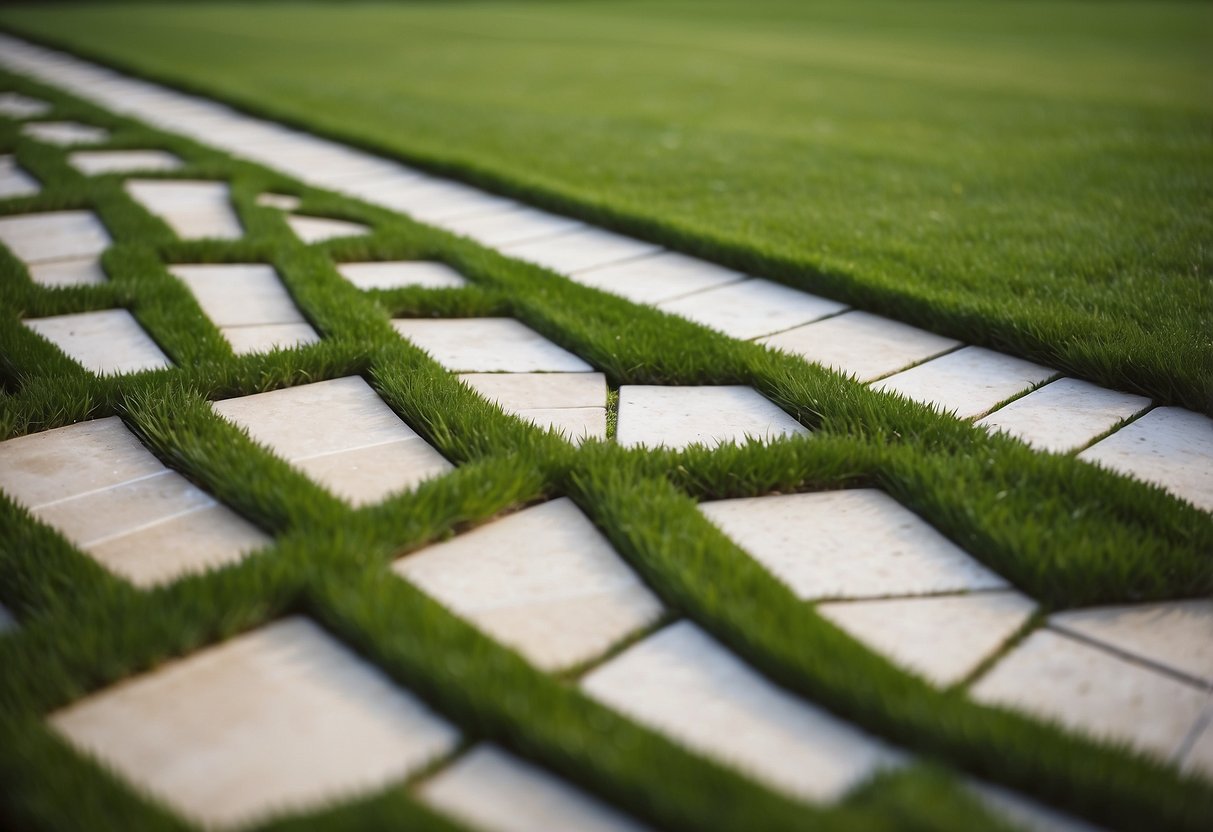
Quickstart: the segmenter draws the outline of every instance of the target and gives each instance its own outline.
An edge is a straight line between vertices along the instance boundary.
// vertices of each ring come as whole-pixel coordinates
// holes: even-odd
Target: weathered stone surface
[[[0,241],[19,259],[28,265],[60,260],[93,257],[101,254],[110,244],[110,237],[96,216],[88,211],[60,211],[54,212],[0,217]]]
[[[660,309],[689,319],[734,338],[751,339],[799,326],[847,309],[843,304],[762,279],[750,279],[660,303]]]
[[[495,403],[505,411],[545,428],[554,430],[576,444],[589,438],[605,439],[607,390],[605,376],[600,373],[469,373],[460,375],[461,379],[484,397]]]
[[[162,219],[181,239],[239,239],[244,232],[231,206],[229,188],[226,182],[195,180],[132,180],[127,181],[125,186],[129,194],[149,211]]]
[[[455,270],[442,263],[430,261],[388,261],[384,262],[349,263],[337,265],[338,272],[358,288],[363,290],[380,289],[393,289],[407,287],[418,287],[430,289],[459,288],[467,286],[467,280]]]
[[[641,257],[659,252],[661,247],[593,227],[585,227],[548,238],[504,246],[501,250],[511,257],[533,263],[565,275]]]
[[[69,357],[96,374],[122,374],[171,366],[171,362],[126,309],[112,309],[100,311],[22,320],[24,325],[55,345]]]
[[[669,387],[663,386],[625,385],[620,388],[617,442],[626,447],[663,447],[681,449],[697,443],[714,446],[727,442],[744,442],[750,437],[765,441],[809,433],[806,428],[752,388],[744,386]]]
[[[945,411],[953,411],[960,419],[980,416],[1007,399],[1045,381],[1057,373],[1052,369],[983,348],[969,346],[934,359],[875,383],[874,389],[896,393]]]
[[[619,264],[596,268],[578,273],[574,279],[578,283],[615,294],[637,303],[654,304],[714,288],[747,280],[747,275],[693,257],[666,251]]]
[[[307,244],[320,243],[335,239],[368,234],[371,230],[368,226],[350,221],[301,215],[287,215],[286,220],[291,229],[301,241]]]
[[[107,282],[107,277],[97,257],[86,257],[66,260],[59,260],[33,264],[27,267],[32,281],[37,284],[49,288],[68,286],[80,286],[97,285]]]
[[[466,318],[462,319],[393,319],[392,324],[401,335],[429,354],[440,364],[453,372],[588,372],[593,370],[586,362],[543,337],[520,322],[510,318]]]
[[[107,129],[71,121],[29,123],[23,126],[22,134],[41,142],[58,146],[68,146],[96,144],[108,140],[110,133]]]
[[[39,182],[19,166],[12,155],[0,155],[0,199],[7,199],[37,194],[40,190]]]
[[[1074,378],[1060,378],[1010,403],[978,421],[979,425],[1011,435],[1038,449],[1055,452],[1067,452],[1081,447],[1121,422],[1148,407],[1151,401],[1144,397],[1110,390]]]
[[[233,327],[262,324],[305,323],[304,319],[272,266],[264,264],[207,264],[203,265],[171,265],[168,270],[185,284],[209,318],[218,327]]]
[[[309,324],[303,323],[294,324],[279,324],[253,325],[221,328],[221,332],[236,355],[241,355],[265,352],[275,349],[287,349],[317,343],[322,339]]]
[[[69,156],[69,163],[80,172],[88,175],[179,170],[184,166],[182,160],[174,154],[159,150],[97,150],[72,152]]]

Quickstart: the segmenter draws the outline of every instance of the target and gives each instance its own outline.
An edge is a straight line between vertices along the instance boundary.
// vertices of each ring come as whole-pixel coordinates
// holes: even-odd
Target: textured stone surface
[[[433,357],[435,361],[454,372],[588,372],[593,369],[580,358],[558,346],[518,321],[510,318],[466,318],[462,319],[394,319],[392,323],[397,332]]]
[[[435,225],[490,247],[495,247],[553,237],[584,227],[582,222],[527,207],[520,207],[511,211],[432,221]]]
[[[461,379],[485,398],[493,402],[507,412],[528,420],[541,427],[553,429],[575,443],[591,438],[606,439],[606,417],[607,387],[605,377],[602,373],[469,373],[460,375]]]
[[[709,289],[746,280],[746,275],[699,259],[673,252],[663,252],[615,265],[597,268],[578,273],[575,278],[578,283],[615,294],[637,303],[654,304]]]
[[[107,278],[97,257],[86,257],[73,259],[52,261],[28,265],[31,281],[37,284],[49,288],[65,286],[77,286],[98,285],[106,282]]]
[[[1150,405],[1149,399],[1100,387],[1078,379],[1061,378],[1032,392],[979,420],[978,424],[995,431],[1004,432],[1038,449],[1055,452],[1067,452],[1079,448]]]
[[[945,411],[953,411],[959,418],[971,418],[984,414],[1001,402],[1047,380],[1057,373],[1052,369],[983,348],[969,346],[934,359],[880,381],[873,385],[875,389],[896,393]]]
[[[661,612],[661,605],[591,522],[568,498],[560,498],[507,516],[445,542],[421,550],[398,560],[393,569],[492,637],[517,650],[530,661],[544,670],[562,669],[595,658],[624,636],[654,622]]]
[[[6,199],[33,195],[41,191],[38,181],[20,167],[12,155],[0,155],[0,199]]]
[[[700,509],[707,518],[800,597],[805,599],[868,598],[1006,588],[1006,581],[985,568],[918,516],[875,488],[759,497],[700,503]]]
[[[744,386],[667,387],[663,386],[625,385],[620,388],[617,442],[626,447],[645,446],[681,449],[697,443],[714,446],[727,442],[744,442],[750,437],[766,441],[809,433],[806,428],[752,388]]]
[[[126,309],[112,309],[100,311],[23,320],[25,326],[54,344],[68,356],[92,372],[99,374],[121,374],[171,366],[171,362]]]
[[[88,211],[60,211],[4,217],[0,218],[0,241],[19,259],[28,264],[96,256],[102,253],[110,244],[110,237],[96,216]]]
[[[337,265],[338,272],[360,290],[391,289],[407,287],[418,287],[430,289],[451,288],[460,288],[467,285],[467,280],[455,270],[443,263],[428,261],[389,261],[383,262],[349,263]]]
[[[286,349],[320,342],[320,337],[310,325],[305,323],[271,324],[221,328],[221,332],[236,355],[241,355],[264,352],[276,349]]]
[[[89,145],[106,141],[109,137],[109,131],[103,128],[72,121],[30,123],[22,127],[22,134],[41,142],[59,146]]]
[[[734,338],[751,339],[795,327],[844,310],[845,305],[766,280],[752,279],[701,292],[659,304],[661,310],[684,317]]]
[[[263,193],[258,195],[255,201],[257,205],[285,211],[293,211],[298,209],[302,205],[302,201],[298,196],[273,193]]]
[[[69,163],[79,171],[87,175],[163,171],[174,171],[183,168],[183,161],[174,154],[159,150],[98,150],[94,151],[77,151],[69,155]]]
[[[130,180],[125,183],[128,193],[149,211],[159,217],[182,239],[239,239],[244,232],[231,206],[229,188],[226,182],[196,180]]]
[[[15,92],[0,92],[0,115],[18,119],[30,118],[43,115],[51,111],[51,106],[46,102]]]
[[[581,683],[586,693],[637,721],[793,797],[816,801],[835,801],[880,768],[900,764],[900,755],[851,725],[775,686],[690,622],[681,621],[645,639],[591,672]]]
[[[102,761],[139,790],[156,797],[196,824],[227,827],[247,823],[274,813],[318,807],[327,802],[390,785],[451,750],[459,739],[455,729],[308,619],[290,617],[170,663],[85,698],[49,716],[50,725],[74,746]]]
[[[286,219],[289,226],[299,239],[306,244],[320,243],[340,238],[365,235],[371,230],[368,226],[350,221],[301,215],[288,215]]]
[[[548,238],[504,246],[502,250],[510,257],[534,263],[565,275],[656,253],[661,250],[658,246],[592,227],[585,227]]]

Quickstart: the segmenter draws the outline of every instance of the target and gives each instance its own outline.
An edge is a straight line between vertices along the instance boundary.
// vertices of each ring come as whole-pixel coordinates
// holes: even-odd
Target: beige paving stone
[[[149,211],[159,217],[182,239],[238,239],[243,236],[243,229],[231,205],[229,188],[226,182],[198,180],[132,180],[125,182],[127,192]]]
[[[173,171],[181,169],[184,165],[181,159],[172,153],[160,150],[97,150],[72,152],[69,156],[69,163],[80,172],[89,175],[123,173]]]
[[[54,344],[68,356],[90,371],[99,374],[121,374],[171,366],[171,362],[126,309],[112,309],[100,311],[23,320],[25,326]]]
[[[817,611],[854,637],[898,664],[938,685],[947,686],[961,681],[1018,631],[1035,609],[1034,602],[1016,592],[981,592],[962,595],[936,596],[825,603],[817,606]]]
[[[1192,600],[1081,609],[1054,614],[1050,619],[1051,626],[1073,635],[1088,639],[1213,685],[1213,599]]]
[[[509,212],[519,207],[518,203],[502,197],[495,196],[463,184],[430,177],[424,177],[386,188],[380,185],[375,186],[373,195],[377,204],[405,213],[423,222],[431,223],[447,220]]]
[[[752,388],[745,386],[668,387],[663,386],[625,385],[620,388],[616,441],[624,447],[666,447],[678,450],[694,444],[713,446],[728,442],[742,443],[752,438],[767,442],[790,436],[808,434],[807,429]]]
[[[710,289],[747,280],[746,275],[697,258],[667,251],[619,264],[592,269],[578,273],[574,279],[578,283],[615,294],[637,303],[655,304]]]
[[[308,323],[295,323],[293,324],[278,324],[252,325],[220,328],[220,332],[228,342],[236,355],[242,355],[265,352],[275,349],[287,349],[317,343],[322,339]]]
[[[579,445],[588,440],[595,439],[606,441],[607,437],[606,422],[606,412],[604,408],[558,408],[552,409],[536,408],[509,412],[530,422],[543,429],[554,431],[567,441]]]
[[[847,490],[746,498],[700,503],[702,514],[802,599],[862,599],[1008,588],[1006,582],[967,554],[922,519],[876,488]]]
[[[847,723],[770,683],[691,622],[682,621],[648,637],[589,673],[581,683],[587,694],[638,722],[793,797],[813,801],[834,801],[880,769],[901,764],[901,755]]]
[[[362,506],[378,502],[393,493],[414,488],[423,482],[449,472],[453,468],[446,459],[421,438],[415,436],[378,445],[356,448],[318,456],[294,460],[293,465],[312,479],[355,506]]]
[[[970,781],[967,785],[989,811],[1023,832],[1104,832],[1101,828],[1033,801],[1018,793],[989,784]]]
[[[844,310],[845,305],[766,280],[750,279],[661,303],[657,306],[664,311],[684,317],[734,338],[751,339],[801,325]]]
[[[439,363],[452,372],[589,372],[593,369],[580,358],[558,346],[518,321],[510,318],[465,318],[461,319],[394,319],[392,323],[398,333],[434,358]]]
[[[266,264],[209,264],[205,265],[169,265],[169,271],[186,285],[211,321],[220,327],[266,324],[305,323],[304,319],[273,267]]]
[[[899,394],[945,411],[954,411],[959,418],[970,418],[982,415],[1006,399],[1045,381],[1056,374],[1055,370],[1007,355],[978,347],[969,346],[934,359],[882,380],[872,385],[875,389]]]
[[[298,196],[273,193],[261,193],[256,199],[256,204],[263,207],[267,207],[285,211],[295,211],[301,206],[302,201]]]
[[[0,115],[16,119],[24,119],[44,115],[51,110],[51,105],[46,102],[15,92],[0,92]]]
[[[807,360],[857,377],[862,381],[868,381],[894,372],[959,346],[960,342],[898,322],[860,311],[852,311],[761,339],[761,344],[801,356]]]
[[[596,657],[623,637],[654,622],[662,612],[662,606],[600,532],[568,498],[561,498],[523,510],[399,559],[392,569],[496,640],[510,646],[543,670],[563,669]]]
[[[69,286],[79,286],[100,285],[108,280],[97,256],[32,264],[27,267],[32,281],[37,284],[49,288]]]
[[[583,223],[569,218],[551,214],[532,208],[521,206],[513,210],[431,221],[435,225],[490,247],[496,247],[552,237],[585,227]]]
[[[438,811],[446,813],[472,828],[484,832],[533,832],[566,830],[580,832],[641,832],[644,828],[614,809],[547,772],[491,744],[480,744],[420,786],[419,793],[422,800]]]
[[[383,674],[306,618],[286,618],[112,686],[50,715],[49,725],[76,748],[102,761],[135,788],[154,796],[194,823],[209,827],[234,827],[287,811],[302,811],[390,785],[449,751],[459,741],[456,730]]]
[[[1160,486],[1180,498],[1206,511],[1213,512],[1213,418],[1177,407],[1159,407],[1080,453],[1080,458],[1117,472]]]
[[[301,215],[288,215],[286,219],[289,226],[299,239],[306,244],[320,243],[335,239],[369,234],[371,229],[363,224],[331,218],[324,218]]]
[[[431,261],[387,261],[383,262],[347,263],[336,266],[339,273],[358,288],[363,290],[417,287],[430,289],[459,288],[467,286],[467,280],[461,274],[445,264]]]
[[[89,145],[107,141],[110,135],[109,131],[103,128],[72,121],[47,122],[29,123],[23,126],[22,133],[27,136],[43,143],[62,146]]]
[[[20,167],[11,155],[0,155],[0,199],[7,199],[37,194],[40,190],[40,186],[37,180]]]
[[[1173,755],[1195,724],[1209,701],[1208,691],[1047,629],[1034,633],[994,667],[972,687],[972,696],[979,702],[1010,707],[1041,718],[1055,720],[1067,728],[1100,739],[1125,743],[1165,761]]]
[[[1181,770],[1213,781],[1213,714],[1207,713],[1203,725],[1199,728],[1191,746],[1187,750],[1181,760]]]
[[[509,256],[542,266],[561,274],[568,275],[593,268],[657,253],[661,250],[659,246],[589,226],[549,238],[504,246],[501,250]]]
[[[96,216],[88,211],[60,211],[34,214],[0,217],[0,241],[19,259],[28,265],[52,261],[97,256],[110,245],[110,237]]]
[[[465,373],[458,377],[483,397],[510,411],[548,408],[605,408],[608,390],[605,375],[601,373]]]
[[[1150,405],[1150,399],[1104,388],[1074,378],[1060,378],[997,410],[977,422],[993,431],[1004,432],[1038,449],[1060,453],[1077,449]]]

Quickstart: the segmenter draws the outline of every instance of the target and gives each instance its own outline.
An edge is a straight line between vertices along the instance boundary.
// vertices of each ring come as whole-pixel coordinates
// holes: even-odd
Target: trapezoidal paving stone
[[[808,429],[749,386],[667,386],[623,385],[619,392],[619,409],[616,439],[624,447],[663,447],[678,450],[698,444],[714,447],[727,442],[743,443],[751,439],[768,442],[791,436],[809,434]]]
[[[0,199],[8,199],[37,194],[40,190],[39,182],[19,166],[12,155],[0,155]]]
[[[23,119],[37,117],[47,114],[52,110],[51,105],[47,102],[18,93],[9,91],[0,93],[0,116],[16,119]]]
[[[338,272],[353,285],[361,290],[385,290],[412,287],[432,289],[461,288],[467,286],[467,280],[460,273],[443,263],[430,261],[383,261],[379,262],[347,263],[337,265]]]
[[[561,434],[570,441],[578,444],[587,439],[606,439],[606,410],[608,391],[605,376],[600,373],[466,373],[458,377],[482,396],[500,407],[504,411]]]
[[[286,218],[288,225],[296,236],[306,244],[321,243],[336,239],[366,235],[372,230],[364,224],[339,219],[290,214]]]
[[[243,228],[231,205],[229,185],[225,182],[202,180],[141,180],[131,179],[124,184],[129,195],[150,212],[164,221],[178,237],[185,240],[208,239],[240,239],[243,235]]]
[[[459,740],[456,730],[408,692],[305,617],[286,618],[115,684],[49,715],[49,726],[77,749],[101,761],[134,788],[163,802],[188,820],[208,828],[241,826],[281,813],[307,810],[394,784],[452,750]]]
[[[980,419],[977,424],[995,432],[1002,432],[1021,440],[1036,449],[1060,453],[1076,450],[1123,421],[1149,407],[1151,401],[1144,397],[1106,389],[1074,378],[1062,378],[1043,386]]]
[[[160,585],[185,575],[235,562],[272,541],[269,537],[159,461],[117,417],[107,417],[0,442],[0,489],[37,519],[55,528],[107,569],[141,587]]]
[[[558,273],[568,275],[598,267],[655,254],[662,250],[659,246],[600,229],[587,226],[554,237],[504,246],[502,252],[513,258],[523,260],[549,269]]]
[[[843,304],[762,279],[752,279],[700,292],[658,304],[658,309],[683,317],[734,338],[745,340],[767,335],[811,322],[844,311],[847,307]]]
[[[418,790],[421,801],[482,832],[528,832],[568,830],[578,832],[642,832],[645,828],[616,810],[549,773],[491,744],[481,744],[422,784]]]
[[[86,175],[162,172],[175,171],[184,167],[183,161],[174,154],[161,150],[88,150],[69,153],[69,163],[77,170]]]
[[[810,801],[835,801],[878,771],[902,764],[903,756],[864,732],[771,683],[692,623],[682,620],[635,644],[589,673],[581,682],[587,695],[693,750],[732,767],[789,796]]]
[[[592,372],[593,368],[580,358],[553,343],[520,322],[511,318],[464,318],[460,319],[392,319],[392,325],[399,334],[427,353],[436,361],[450,371],[459,373],[490,372],[524,373],[533,372]]]
[[[103,128],[72,121],[56,121],[31,123],[24,125],[21,132],[36,141],[57,146],[91,145],[107,141],[111,133]]]
[[[19,259],[28,266],[55,261],[94,257],[98,256],[109,247],[111,240],[105,228],[93,212],[72,210],[0,217],[0,241]]]
[[[22,320],[25,326],[59,348],[62,352],[88,370],[99,375],[115,375],[169,367],[173,364],[126,309],[107,310]]]
[[[747,275],[695,258],[673,252],[663,252],[615,265],[596,268],[577,273],[573,278],[575,282],[623,297],[636,303],[655,304],[710,289],[747,280]]]
[[[424,481],[452,470],[452,465],[395,414],[362,377],[351,376],[213,402],[212,408],[314,481],[356,506],[378,502],[394,492],[410,489]]]
[[[807,600],[880,598],[1009,588],[1007,583],[890,496],[876,489],[851,489],[839,491],[778,495],[700,503],[700,512],[738,546],[789,587],[799,597]]]
[[[397,560],[392,569],[490,636],[513,648],[542,670],[563,670],[598,656],[626,636],[656,621],[663,607],[589,519],[566,497],[520,511]]]
[[[69,286],[80,286],[99,285],[107,282],[107,277],[97,257],[85,257],[40,263],[27,266],[30,277],[34,283],[49,288]]]

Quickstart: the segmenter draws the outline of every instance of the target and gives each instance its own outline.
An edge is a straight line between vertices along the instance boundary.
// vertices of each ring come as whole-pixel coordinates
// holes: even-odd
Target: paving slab
[[[182,239],[238,239],[243,236],[243,229],[231,205],[229,185],[224,182],[197,180],[132,180],[125,182],[126,191],[148,211],[160,218]]]
[[[392,324],[399,334],[426,352],[445,368],[453,372],[590,372],[593,368],[578,357],[553,343],[520,322],[510,318],[464,318],[460,319],[393,319]]]
[[[529,832],[566,830],[580,832],[640,832],[645,828],[605,804],[549,773],[491,744],[481,744],[421,785],[418,791],[421,799],[430,806],[481,832]]]
[[[277,349],[287,349],[319,343],[321,338],[308,323],[295,323],[293,324],[270,324],[220,328],[221,333],[227,341],[236,355],[242,355],[266,352]]]
[[[751,339],[796,327],[845,310],[846,305],[776,283],[761,279],[751,279],[700,292],[658,304],[661,310],[686,318],[734,338]]]
[[[91,145],[107,141],[111,133],[103,128],[72,121],[28,123],[22,127],[22,134],[44,143],[59,146]]]
[[[407,214],[417,220],[428,223],[461,218],[482,216],[510,212],[520,207],[518,202],[487,193],[463,184],[429,177],[407,182],[395,187],[385,188],[378,184],[374,186],[374,197],[377,204]]]
[[[896,393],[944,411],[953,411],[958,418],[971,418],[983,415],[1005,400],[1047,380],[1057,374],[1055,370],[1004,354],[970,345],[874,383],[873,389]]]
[[[605,441],[607,437],[606,412],[604,408],[536,408],[509,412],[520,418],[528,421],[540,428],[552,431],[561,436],[564,440],[576,445],[592,439]]]
[[[1040,450],[1062,453],[1078,449],[1123,421],[1149,407],[1151,401],[1144,397],[1107,389],[1074,378],[1062,378],[1043,386],[980,419],[977,423],[993,431],[1006,433]]]
[[[966,785],[991,813],[1014,825],[1020,832],[1105,832],[1101,828],[1033,801],[1023,795],[1004,788],[985,783],[971,781]]]
[[[468,238],[488,247],[497,247],[552,237],[585,227],[582,222],[527,207],[520,206],[514,210],[430,221],[435,225],[451,232]]]
[[[284,811],[301,811],[388,786],[452,750],[458,741],[457,731],[416,698],[309,620],[292,616],[119,683],[49,715],[50,726],[76,748],[96,758],[137,789],[155,797],[192,822],[211,828],[244,825]]]
[[[706,290],[740,282],[749,279],[746,275],[703,260],[674,252],[667,251],[622,263],[579,272],[574,279],[578,283],[618,295],[636,303],[655,304]]]
[[[27,267],[32,281],[37,284],[48,288],[97,285],[105,283],[108,279],[100,264],[99,257],[89,257],[61,260],[32,264]]]
[[[592,671],[581,682],[586,694],[695,751],[734,768],[787,795],[810,801],[834,801],[881,769],[901,764],[901,755],[855,727],[772,684],[695,625],[683,620],[645,639]]]
[[[381,290],[414,287],[430,289],[462,288],[469,282],[457,271],[443,263],[431,261],[384,261],[382,262],[346,263],[337,265],[338,272],[352,284],[362,290],[380,289]]]
[[[568,275],[593,268],[658,253],[661,250],[659,246],[589,226],[549,238],[504,246],[502,250],[507,256],[536,264],[561,274]]]
[[[1213,420],[1202,414],[1175,407],[1159,407],[1080,453],[1079,458],[1112,470],[1159,486],[1205,511],[1213,512]]]
[[[285,211],[295,211],[301,206],[302,201],[298,196],[273,193],[261,193],[255,200],[256,204],[263,207],[267,207]]]
[[[160,150],[95,150],[91,151],[76,151],[69,155],[69,163],[77,170],[87,175],[96,175],[118,173],[141,173],[179,170],[184,167],[183,161],[174,154]]]
[[[393,570],[495,639],[511,647],[544,671],[564,669],[597,657],[627,635],[656,621],[663,607],[589,519],[567,498],[560,498],[518,512],[397,560]]]
[[[1191,745],[1180,760],[1181,770],[1213,781],[1213,713],[1207,713],[1203,725],[1199,727]]]
[[[598,373],[469,373],[459,375],[461,379],[482,396],[496,404],[508,413],[518,416],[546,429],[552,429],[577,445],[589,438],[606,439],[606,407],[608,391],[604,374]]]
[[[44,115],[51,111],[51,104],[16,92],[0,92],[0,115],[16,119],[25,119]]]
[[[945,686],[960,682],[1013,636],[1032,614],[1036,605],[1032,600],[1016,592],[979,592],[970,594],[824,603],[817,606],[818,612],[857,639],[894,662],[938,685]]]
[[[37,194],[41,189],[38,181],[19,166],[12,155],[0,155],[0,199],[8,199]]]
[[[107,310],[23,320],[24,325],[59,348],[62,352],[88,370],[99,375],[114,375],[172,366],[171,362],[142,328],[130,312],[124,309]]]
[[[372,230],[364,224],[343,220],[291,214],[286,217],[288,225],[300,240],[306,244],[322,243],[335,239],[366,235]]]
[[[110,237],[96,215],[91,212],[74,210],[10,216],[0,218],[0,241],[19,259],[28,265],[52,261],[98,256],[110,245]]]
[[[802,599],[858,599],[948,593],[1009,588],[1007,582],[975,560],[922,519],[882,491],[865,488],[704,502],[699,506],[704,516]]]
[[[679,450],[698,443],[712,447],[728,442],[744,443],[751,438],[767,442],[790,436],[809,434],[809,430],[752,388],[745,386],[668,386],[625,385],[620,388],[616,440],[624,447],[665,447]]]
[[[772,348],[779,349],[841,372],[857,376],[862,381],[870,381],[898,371],[961,345],[959,341],[934,334],[909,325],[860,311],[852,311],[761,339],[760,343]]]

